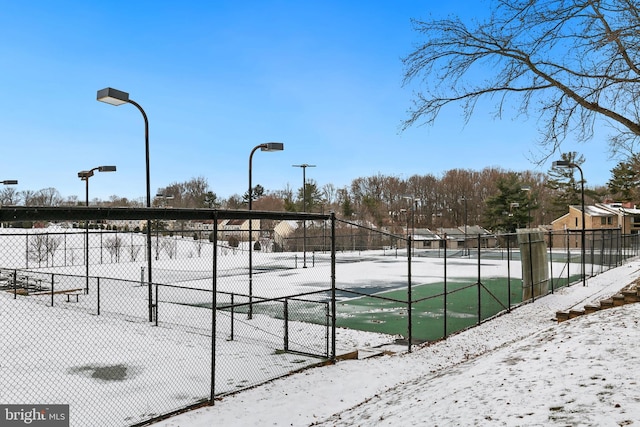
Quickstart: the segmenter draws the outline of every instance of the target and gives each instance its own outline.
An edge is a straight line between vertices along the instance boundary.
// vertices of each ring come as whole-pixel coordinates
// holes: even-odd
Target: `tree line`
[[[528,170],[517,172],[495,167],[489,167],[481,170],[452,169],[439,176],[431,174],[415,175],[405,178],[381,174],[356,178],[347,186],[339,188],[330,182],[321,186],[313,179],[307,180],[305,188],[268,190],[257,184],[252,191],[252,208],[256,210],[327,213],[333,211],[340,218],[348,221],[363,222],[395,232],[400,232],[407,227],[436,229],[469,225],[479,225],[490,230],[512,232],[516,229],[546,224],[568,212],[568,205],[581,203],[581,184],[573,169],[551,169],[546,173]],[[248,209],[248,191],[243,195],[236,194],[224,199],[217,196],[204,177],[196,177],[187,181],[171,183],[159,190],[152,203],[154,207]],[[0,190],[0,203],[5,205],[46,206],[64,206],[85,205],[75,196],[64,199],[55,188],[17,191],[11,187],[5,187]],[[628,189],[620,184],[629,173],[624,161],[612,170],[612,177],[607,186],[585,188],[585,203],[635,200],[637,188]],[[144,199],[130,200],[113,195],[107,200],[93,199],[90,204],[107,207],[145,207]],[[574,152],[562,153],[562,159],[581,165],[585,159]],[[640,181],[640,171],[635,178]]]

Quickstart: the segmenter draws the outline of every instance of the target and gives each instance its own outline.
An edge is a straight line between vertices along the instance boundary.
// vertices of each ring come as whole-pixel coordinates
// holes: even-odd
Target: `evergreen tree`
[[[575,178],[575,168],[551,168],[548,172],[548,179],[546,185],[551,191],[551,201],[550,206],[553,214],[552,217],[556,218],[568,212],[568,205],[581,205],[581,182]],[[583,156],[573,152],[561,153],[561,159],[580,166],[585,160]]]
[[[350,220],[354,212],[351,203],[350,199],[345,199],[342,204],[342,213],[343,217]]]
[[[638,187],[640,184],[640,160],[639,155],[634,155],[629,160],[621,162],[611,170],[612,178],[608,181],[607,186],[609,191],[613,197],[622,202],[630,202],[638,199]]]
[[[214,208],[219,208],[221,204],[217,197],[216,193],[209,191],[203,195],[203,202],[204,206],[211,209]]]
[[[254,186],[251,191],[251,198],[252,202],[258,199],[263,196],[265,191],[263,186],[259,185]],[[243,198],[243,203],[248,204],[249,198],[249,193],[248,191],[244,193]]]
[[[485,213],[487,227],[495,231],[510,232],[514,232],[519,228],[523,228],[527,227],[530,221],[531,211],[537,209],[536,199],[536,195],[524,190],[524,186],[520,179],[519,173],[508,173],[498,179],[497,185],[498,193],[487,199],[486,204],[487,208]]]
[[[297,199],[298,197],[298,211],[303,212],[313,212],[315,206],[321,205],[322,200],[322,196],[314,180],[308,180],[305,184],[304,195],[302,187],[298,190]]]

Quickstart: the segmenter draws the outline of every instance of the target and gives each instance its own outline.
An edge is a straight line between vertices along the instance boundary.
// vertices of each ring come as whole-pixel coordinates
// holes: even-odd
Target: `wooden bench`
[[[42,295],[61,294],[71,294],[78,293],[78,295],[85,293],[83,288],[76,288],[74,289],[65,289],[57,290],[53,292],[49,291],[46,291],[33,293],[29,294],[34,296],[38,295]]]
[[[75,297],[75,302],[79,302],[79,296],[83,294],[83,292],[68,292],[70,293],[65,293],[65,294],[67,298],[67,302],[71,302],[71,298],[72,296]]]

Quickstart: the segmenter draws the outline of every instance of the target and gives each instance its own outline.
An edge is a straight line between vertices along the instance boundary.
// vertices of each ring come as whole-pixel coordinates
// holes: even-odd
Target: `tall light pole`
[[[258,149],[269,152],[276,151],[280,151],[284,150],[284,144],[279,142],[269,142],[255,146],[252,150],[249,157],[249,178],[248,201],[248,208],[250,212],[252,209],[252,159],[253,155]],[[248,318],[252,320],[253,307],[252,303],[253,295],[252,258],[253,245],[252,242],[252,218],[249,218],[249,305]]]
[[[117,106],[127,103],[131,104],[137,108],[143,116],[145,129],[145,148],[146,170],[146,207],[151,208],[150,173],[149,146],[149,128],[147,115],[140,105],[129,98],[129,94],[125,92],[108,87],[97,92],[97,99],[98,101]],[[154,306],[153,302],[152,283],[151,237],[151,220],[147,218],[147,234],[146,238],[147,242],[147,259],[148,281],[148,295],[149,321],[153,322],[153,310]]]
[[[586,286],[585,249],[585,212],[584,189],[584,179],[583,172],[580,166],[576,163],[564,160],[553,161],[552,166],[554,168],[574,168],[578,169],[580,173],[581,191],[581,219],[582,223],[581,234],[581,256],[582,272],[583,286]]]
[[[85,188],[85,204],[88,208],[89,204],[89,178],[93,176],[95,171],[102,172],[112,172],[116,171],[116,166],[100,166],[95,168],[78,172],[78,177],[86,183]],[[85,294],[89,294],[89,225],[89,221],[87,218],[85,221],[85,257],[86,275]]]
[[[317,167],[314,165],[304,163],[299,165],[291,165],[294,167],[298,167],[302,168],[303,174],[302,198],[303,206],[303,212],[307,213],[306,212],[306,167]],[[306,261],[306,220],[303,220],[303,268],[307,268]]]

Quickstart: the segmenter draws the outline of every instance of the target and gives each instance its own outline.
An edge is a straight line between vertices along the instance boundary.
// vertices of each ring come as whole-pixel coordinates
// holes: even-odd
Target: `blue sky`
[[[536,121],[493,120],[491,111],[478,111],[466,126],[457,107],[445,109],[434,126],[399,130],[410,104],[412,88],[402,88],[403,59],[421,40],[411,26],[410,18],[443,17],[450,13],[465,17],[481,15],[487,4],[476,0],[448,2],[412,1],[162,1],[0,1],[0,62],[3,78],[0,105],[1,179],[19,179],[18,191],[56,187],[64,198],[75,194],[83,201],[85,187],[76,172],[102,165],[117,165],[117,173],[98,174],[90,180],[90,198],[108,199],[112,195],[137,199],[145,195],[144,127],[141,114],[131,104],[115,107],[96,101],[96,91],[109,86],[126,92],[146,110],[150,124],[151,191],[202,175],[220,198],[244,193],[248,186],[248,158],[253,147],[266,141],[284,142],[285,152],[256,152],[253,158],[253,182],[269,190],[296,189],[302,185],[302,172],[293,164],[315,164],[305,175],[321,186],[330,182],[339,188],[349,185],[354,178],[381,173],[406,178],[414,174],[440,175],[450,168],[481,169],[492,165],[515,171],[528,169],[546,172],[551,162],[539,168],[529,160],[538,140]],[[587,158],[583,168],[588,185],[605,184],[615,163],[607,159],[607,146],[603,135],[584,145],[566,141],[562,151],[578,151]]]

